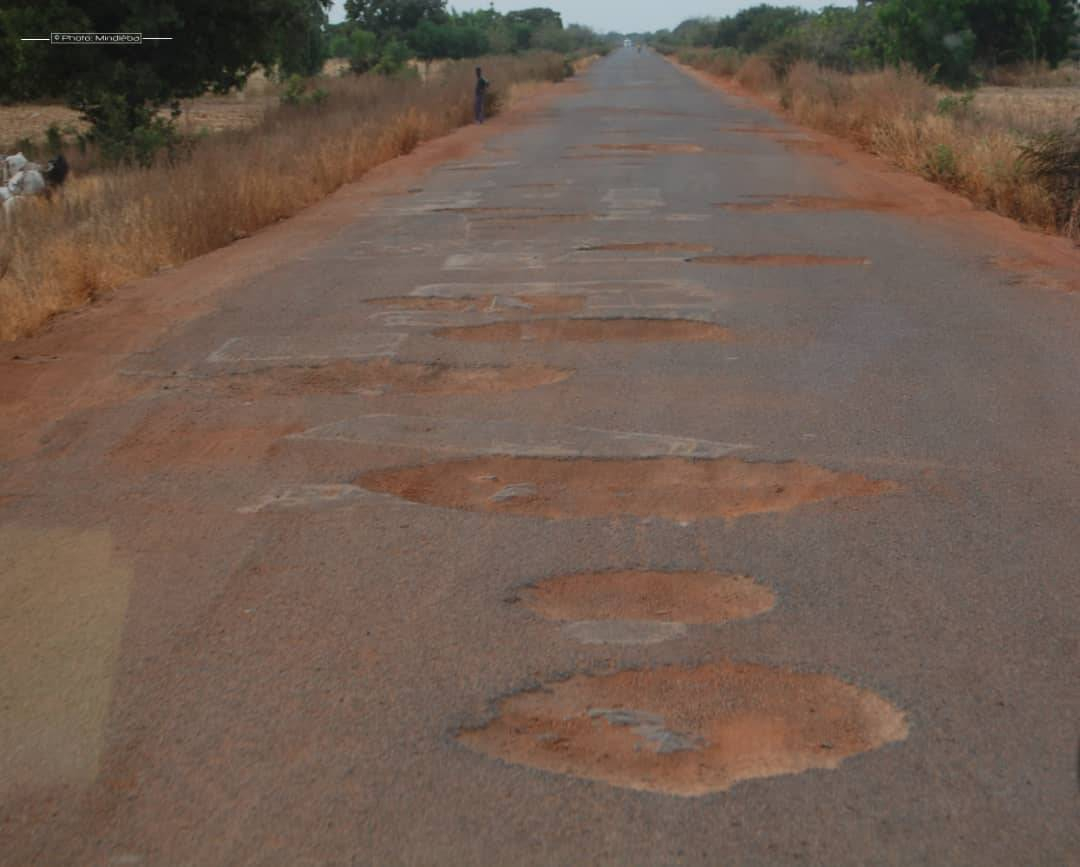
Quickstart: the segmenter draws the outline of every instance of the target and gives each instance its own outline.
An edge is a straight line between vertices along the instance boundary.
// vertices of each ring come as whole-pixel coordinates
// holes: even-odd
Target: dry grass
[[[998,67],[985,72],[984,79],[987,85],[1006,87],[1040,88],[1047,87],[1059,88],[1064,87],[1074,87],[1080,85],[1080,64],[1076,63],[1065,64],[1056,69],[1052,69],[1043,61],[1035,63],[1027,62],[1015,65]]]
[[[1035,170],[1025,148],[1080,114],[1080,90],[985,90],[970,99],[932,87],[915,70],[900,68],[850,75],[803,62],[794,65],[783,82],[776,81],[762,58],[747,58],[733,75],[747,89],[775,98],[796,122],[856,141],[862,147],[920,175],[966,195],[979,204],[1010,217],[1079,239],[1074,186]],[[685,62],[713,73],[717,65],[712,52],[680,57]],[[720,65],[730,67],[729,58]]]
[[[270,110],[254,128],[223,132],[198,142],[190,160],[146,169],[127,169],[73,179],[53,201],[24,201],[0,237],[0,340],[26,335],[53,314],[73,308],[122,283],[213,250],[310,205],[379,164],[411,151],[420,143],[472,121],[472,63],[449,66],[435,83],[367,76],[320,82],[330,92],[322,106],[280,106]],[[534,55],[516,58],[488,58],[483,62],[489,78],[504,88],[495,95],[507,100],[515,83],[561,79],[566,70],[560,55]]]

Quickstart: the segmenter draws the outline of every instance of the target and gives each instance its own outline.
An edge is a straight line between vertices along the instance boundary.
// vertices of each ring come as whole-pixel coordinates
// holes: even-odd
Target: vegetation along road
[[[1077,792],[1080,354],[1076,251],[1070,240],[1039,235],[834,140],[788,125],[746,96],[732,96],[648,50],[620,47],[571,84],[540,88],[528,106],[422,146],[290,220],[138,283],[7,346],[0,364],[0,696],[0,861],[11,864],[722,863],[1067,864],[1080,850]]]

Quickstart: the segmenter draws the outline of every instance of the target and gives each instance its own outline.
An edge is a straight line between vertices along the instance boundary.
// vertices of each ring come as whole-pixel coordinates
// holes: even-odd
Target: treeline
[[[1077,55],[1080,9],[1076,0],[861,0],[856,8],[830,6],[817,13],[793,6],[758,5],[722,19],[698,18],[685,21],[673,30],[656,32],[650,40],[660,48],[702,47],[768,55],[780,75],[799,59],[849,72],[879,68],[889,64],[907,63],[949,85],[969,85],[988,69],[1024,62],[1044,62],[1053,67]]]
[[[455,12],[448,9],[445,0],[346,0],[346,22],[327,27],[327,56],[348,59],[351,70],[362,73],[371,70],[394,73],[411,57],[426,61],[440,59],[458,59],[493,54],[515,54],[531,50],[544,50],[568,53],[586,50],[605,51],[609,42],[588,28],[577,25],[565,25],[559,13],[549,8],[537,7],[502,14],[492,9],[471,12]]]

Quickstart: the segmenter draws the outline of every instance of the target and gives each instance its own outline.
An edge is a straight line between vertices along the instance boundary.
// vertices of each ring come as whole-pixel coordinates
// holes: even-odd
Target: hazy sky
[[[757,3],[762,0],[651,0],[577,0],[573,2],[559,2],[555,0],[496,0],[494,7],[501,12],[544,5],[560,12],[565,23],[577,23],[589,26],[599,31],[642,32],[674,27],[687,18],[702,16],[722,17]],[[488,2],[455,2],[451,0],[448,5],[460,11],[487,8]],[[812,9],[821,8],[831,2],[798,2],[794,0],[775,0],[775,5],[798,5]],[[341,21],[344,16],[344,0],[335,0],[331,21]],[[832,0],[831,5],[854,5],[854,0]]]

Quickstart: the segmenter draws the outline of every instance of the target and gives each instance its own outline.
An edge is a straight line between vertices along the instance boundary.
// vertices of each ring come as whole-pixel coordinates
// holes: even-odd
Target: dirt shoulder
[[[480,151],[486,141],[510,129],[527,125],[554,99],[584,86],[573,79],[559,84],[544,83],[531,86],[501,114],[482,126],[468,126],[418,146],[413,152],[376,167],[360,181],[346,185],[316,205],[230,245],[153,276],[126,284],[93,304],[56,317],[34,335],[3,344],[0,365],[0,463],[38,449],[51,424],[78,409],[124,401],[147,386],[119,373],[127,356],[151,347],[170,331],[214,309],[227,291],[314,249],[376,206],[381,197],[402,193],[432,169],[445,162],[464,159]]]

